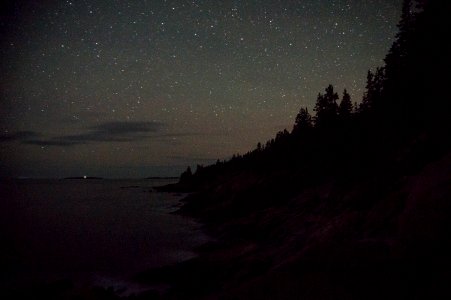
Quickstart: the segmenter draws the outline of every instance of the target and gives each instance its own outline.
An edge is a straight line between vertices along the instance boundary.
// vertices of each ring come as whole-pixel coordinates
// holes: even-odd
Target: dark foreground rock
[[[264,199],[261,207],[240,211],[235,211],[242,200],[240,194],[252,195],[249,189],[268,187],[263,176],[246,174],[248,181],[241,186],[240,176],[210,191],[191,195],[180,212],[198,217],[207,224],[207,230],[218,239],[198,250],[201,256],[182,264],[141,274],[137,277],[141,282],[168,283],[173,286],[160,297],[167,299],[436,299],[451,294],[448,282],[451,278],[451,219],[451,152],[426,165],[414,174],[399,177],[374,175],[348,184],[334,180],[306,189],[281,204]],[[249,187],[249,181],[253,182],[254,188]]]

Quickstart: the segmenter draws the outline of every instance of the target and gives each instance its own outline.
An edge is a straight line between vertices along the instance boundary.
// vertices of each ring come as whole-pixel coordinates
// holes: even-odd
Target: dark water
[[[169,183],[163,180],[17,180],[0,183],[1,199],[1,236],[3,248],[1,253],[2,273],[1,284],[7,287],[24,285],[63,279],[68,279],[77,283],[109,286],[128,281],[131,276],[146,269],[168,265],[194,257],[193,249],[206,241],[207,237],[201,232],[199,224],[188,218],[172,214],[180,204],[181,195],[151,191],[152,187]]]

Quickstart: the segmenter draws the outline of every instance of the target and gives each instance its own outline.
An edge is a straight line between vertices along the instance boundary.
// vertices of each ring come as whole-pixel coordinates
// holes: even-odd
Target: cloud
[[[143,140],[151,138],[157,139],[161,142],[168,143],[172,145],[183,143],[178,139],[191,136],[220,135],[225,135],[225,132],[210,132],[206,133],[189,131],[169,132],[165,130],[167,126],[165,123],[153,121],[147,122],[123,122],[117,121],[115,122],[108,122],[95,126],[89,127],[79,134],[63,135],[49,138],[45,138],[31,131],[20,132],[16,133],[17,137],[12,135],[6,136],[2,139],[14,139],[19,140],[24,144],[42,146],[57,146],[66,147],[78,145],[105,142],[130,142]]]
[[[111,122],[105,123],[95,127],[94,128],[96,131],[115,135],[120,134],[126,134],[144,132],[157,132],[161,130],[165,125],[164,123],[151,121],[153,122]]]
[[[164,124],[159,122],[109,122],[90,128],[90,132],[74,135],[69,135],[58,137],[55,139],[71,143],[77,143],[84,144],[82,143],[101,141],[124,142],[144,139],[150,137],[150,134],[159,132],[164,126]]]
[[[7,142],[18,141],[22,141],[38,137],[40,135],[39,134],[33,131],[17,131],[19,132],[1,134],[0,137],[0,142]]]
[[[71,146],[96,142],[128,142],[146,139],[159,132],[165,127],[164,123],[151,121],[153,122],[109,122],[101,124],[100,125],[88,128],[88,131],[84,133],[72,135],[64,135],[55,137],[48,139],[36,139],[24,140],[23,143],[28,144],[42,146]]]

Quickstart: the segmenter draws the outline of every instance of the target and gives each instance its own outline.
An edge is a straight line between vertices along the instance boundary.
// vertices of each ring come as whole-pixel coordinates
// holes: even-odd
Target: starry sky
[[[145,0],[63,1],[19,1],[1,3],[0,120],[0,176],[49,177],[79,176],[126,177],[169,176],[177,175],[188,165],[207,164],[252,150],[258,142],[265,142],[284,128],[291,130],[294,119],[301,106],[307,106],[312,112],[317,94],[331,83],[340,94],[346,87],[353,101],[361,101],[367,70],[381,65],[397,31],[396,25],[400,16],[401,0],[180,1]]]

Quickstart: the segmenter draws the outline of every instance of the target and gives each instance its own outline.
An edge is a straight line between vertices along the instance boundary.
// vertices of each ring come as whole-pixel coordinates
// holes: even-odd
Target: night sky
[[[0,119],[0,176],[53,177],[75,176],[136,177],[177,175],[188,165],[206,164],[252,150],[259,141],[263,143],[285,128],[291,131],[294,119],[301,106],[306,106],[312,111],[318,94],[331,82],[341,96],[343,88],[347,88],[355,102],[361,99],[367,70],[381,65],[397,31],[396,25],[400,15],[401,0],[354,0],[242,1],[129,1],[123,0],[75,1],[8,1],[1,6]]]

